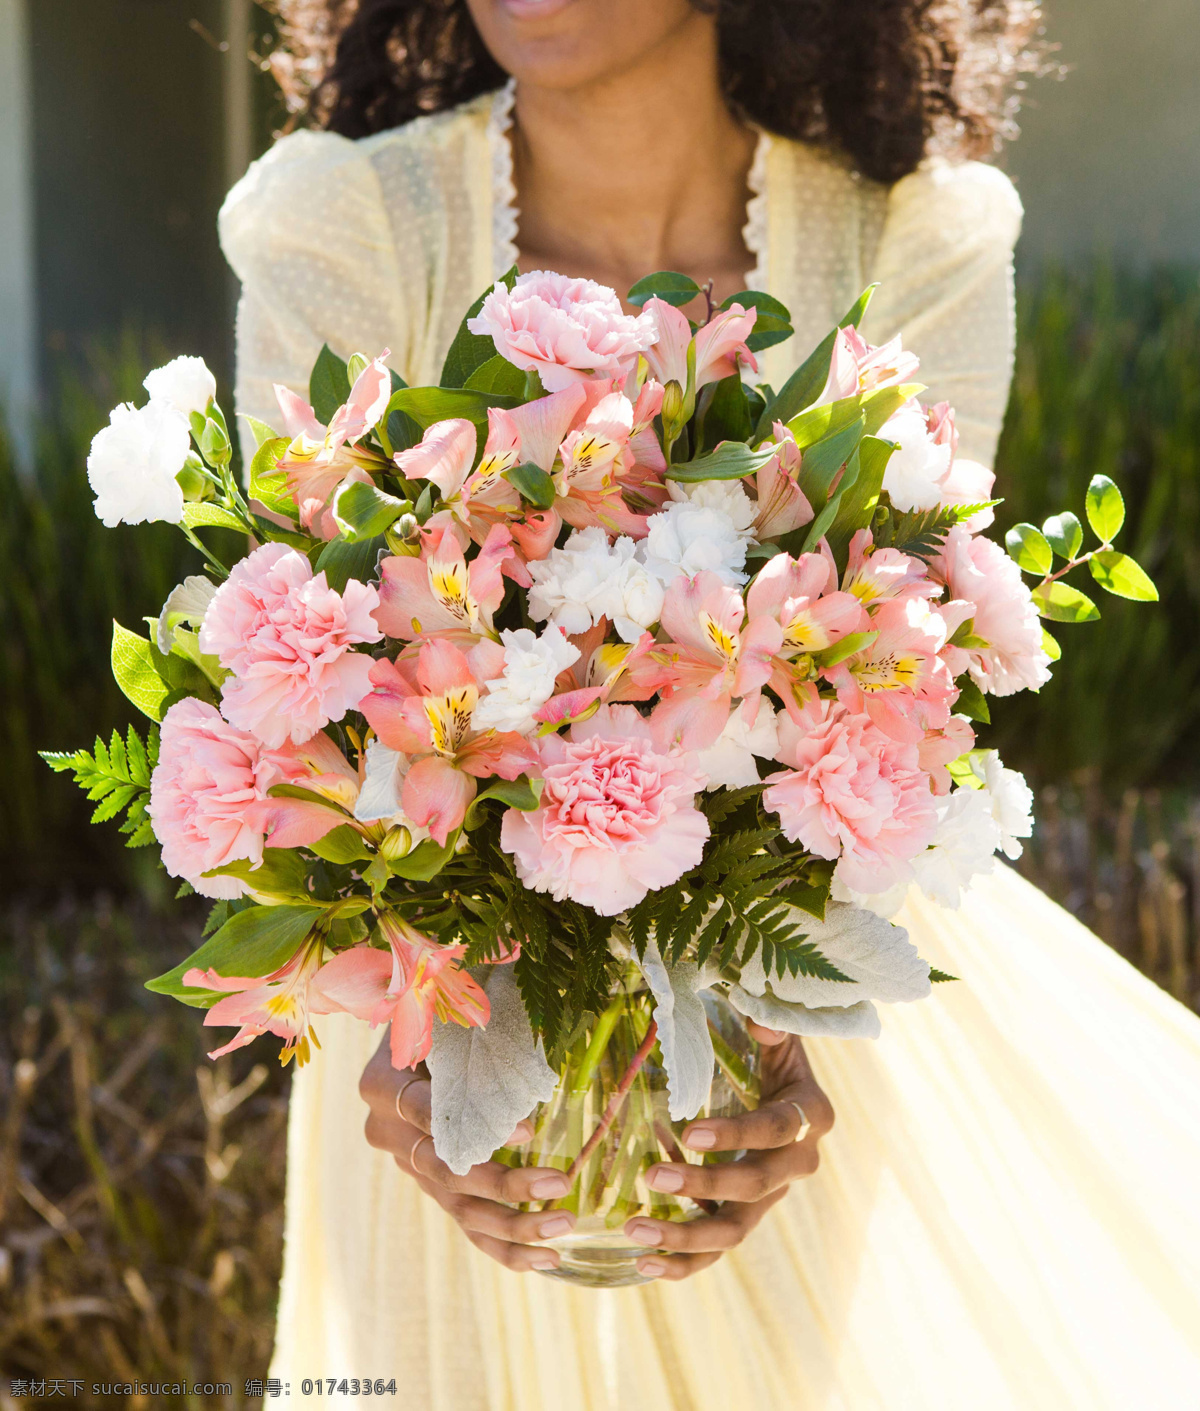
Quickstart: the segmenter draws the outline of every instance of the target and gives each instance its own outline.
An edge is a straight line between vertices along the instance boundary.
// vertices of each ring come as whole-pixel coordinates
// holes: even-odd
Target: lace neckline
[[[519,210],[515,185],[511,139],[517,80],[511,78],[493,97],[487,128],[487,138],[491,160],[492,186],[492,238],[494,275],[498,278],[518,261]],[[760,130],[748,180],[750,192],[743,231],[744,244],[756,263],[746,276],[746,288],[765,289],[768,271],[768,212],[767,167],[772,138],[768,132]]]

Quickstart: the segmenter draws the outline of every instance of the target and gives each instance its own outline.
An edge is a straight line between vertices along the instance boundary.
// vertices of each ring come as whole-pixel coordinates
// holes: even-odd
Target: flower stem
[[[568,1179],[573,1183],[590,1156],[614,1122],[628,1094],[639,1071],[649,1056],[657,1037],[657,1024],[651,1020],[644,1039],[634,1055],[630,1065],[613,1094],[597,1126],[567,1172]]]

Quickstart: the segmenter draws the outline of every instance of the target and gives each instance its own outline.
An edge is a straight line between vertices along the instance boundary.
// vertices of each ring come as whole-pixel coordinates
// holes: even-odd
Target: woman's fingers
[[[647,1183],[655,1190],[667,1194],[687,1196],[697,1200],[747,1202],[759,1201],[790,1182],[813,1175],[820,1164],[817,1140],[810,1135],[804,1141],[749,1156],[741,1160],[714,1165],[692,1165],[684,1163],[663,1163],[651,1168],[647,1174]]]
[[[575,1224],[575,1217],[570,1211],[558,1210],[524,1213],[511,1210],[493,1201],[472,1196],[444,1193],[440,1201],[444,1209],[465,1231],[489,1236],[509,1243],[526,1244],[560,1238],[570,1233]]]
[[[409,1154],[409,1162],[417,1173],[434,1182],[451,1194],[472,1196],[514,1205],[528,1202],[560,1199],[570,1191],[570,1183],[563,1172],[547,1167],[511,1168],[497,1162],[487,1162],[474,1166],[463,1176],[456,1175],[437,1155],[431,1139],[415,1142]]]
[[[638,1271],[650,1278],[660,1278],[672,1281],[682,1280],[712,1265],[721,1257],[720,1253],[688,1254],[667,1255],[661,1254],[651,1254],[637,1261]]]
[[[762,1199],[749,1204],[730,1204],[712,1216],[684,1223],[636,1217],[625,1224],[624,1231],[634,1242],[656,1250],[676,1254],[719,1254],[737,1246],[760,1221],[769,1209],[783,1197],[785,1190],[780,1188]]]
[[[544,1271],[557,1268],[559,1264],[559,1255],[551,1249],[509,1243],[484,1234],[468,1231],[466,1236],[476,1248],[514,1272]]]
[[[827,1133],[833,1122],[832,1106],[815,1085],[796,1084],[784,1090],[783,1095],[765,1103],[755,1110],[733,1118],[710,1118],[690,1124],[682,1136],[683,1145],[691,1150],[708,1151],[768,1150],[794,1143],[806,1119],[811,1133],[819,1138]]]

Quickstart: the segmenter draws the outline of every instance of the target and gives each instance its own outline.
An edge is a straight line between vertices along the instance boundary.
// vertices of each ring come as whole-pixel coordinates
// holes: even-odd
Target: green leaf
[[[230,529],[245,533],[247,528],[238,517],[223,507],[208,502],[191,502],[184,505],[182,522],[187,528],[208,527],[217,527]]]
[[[121,690],[135,706],[152,720],[161,721],[171,689],[156,667],[151,643],[114,621],[111,651],[111,664],[114,677]]]
[[[959,694],[954,710],[974,721],[985,724],[991,724],[990,710],[985,697],[978,686],[969,675],[964,674],[955,681]]]
[[[413,510],[410,503],[385,493],[372,484],[357,482],[344,487],[333,499],[333,514],[347,543],[353,544],[365,539],[377,539],[402,514]]]
[[[1104,475],[1096,475],[1091,480],[1086,497],[1086,515],[1092,530],[1104,544],[1110,543],[1123,526],[1125,518],[1125,506],[1121,492],[1114,482]]]
[[[1065,560],[1070,560],[1078,554],[1083,542],[1083,530],[1079,520],[1073,513],[1064,512],[1046,519],[1043,525],[1043,532],[1052,549]]]
[[[532,811],[538,807],[544,783],[542,779],[531,780],[524,775],[513,781],[498,780],[478,794],[469,806],[464,819],[464,828],[471,831],[484,821],[484,815],[480,806],[487,800],[494,799],[520,811]]]
[[[860,460],[856,449],[849,461],[836,490],[807,529],[807,533],[800,553],[807,553],[817,549],[822,539],[835,522],[843,496],[853,493],[860,473]]]
[[[836,515],[825,536],[837,561],[842,563],[850,540],[854,532],[869,525],[880,494],[887,465],[896,448],[895,443],[870,436],[864,436],[857,450],[859,465],[858,474],[851,485],[841,487]]]
[[[841,468],[846,465],[862,440],[866,421],[865,413],[860,413],[856,419],[812,445],[803,454],[797,481],[811,503],[825,505],[830,485]]]
[[[467,310],[446,356],[439,380],[443,388],[458,388],[463,386],[474,371],[497,354],[493,338],[471,333],[466,322],[478,315],[487,296],[495,285],[490,285]],[[513,265],[498,281],[511,290],[518,276],[518,269]]]
[[[190,968],[213,969],[225,976],[262,977],[271,974],[293,957],[323,913],[317,906],[254,906],[235,913],[195,952],[175,968],[146,983],[146,988],[153,992],[172,996],[195,1007],[209,1007],[223,996],[221,992],[183,986],[182,977]]]
[[[519,397],[505,396],[467,388],[419,387],[401,389],[393,394],[385,413],[385,423],[395,411],[402,411],[421,427],[426,428],[438,421],[455,418],[470,420],[486,431],[488,407],[514,408],[525,399]]]
[[[379,551],[386,548],[386,538],[381,535],[352,542],[341,536],[325,545],[318,558],[315,567],[316,571],[325,572],[328,585],[341,593],[351,578],[364,582],[372,581]]]
[[[1024,571],[1041,576],[1050,573],[1053,560],[1052,548],[1040,530],[1028,523],[1019,523],[1011,528],[1006,535],[1005,542],[1009,555]]]
[[[249,859],[241,859],[211,870],[203,875],[211,877],[231,876],[245,882],[255,895],[283,901],[308,904],[310,895],[307,884],[308,870],[303,858],[294,849],[265,848],[261,865],[255,866]]]
[[[1043,649],[1051,661],[1058,661],[1061,657],[1061,647],[1055,638],[1044,628],[1042,630],[1042,641]]]
[[[327,425],[337,411],[348,399],[351,390],[347,363],[339,357],[325,343],[319,354],[310,376],[309,397],[316,419],[321,423]]]
[[[539,509],[548,509],[553,506],[556,496],[555,484],[551,476],[533,462],[525,462],[504,472],[504,476],[519,492],[524,500]]]
[[[864,419],[863,434],[874,436],[900,407],[923,389],[922,384],[905,384],[898,387],[886,387],[807,409],[792,418],[788,425],[798,446],[802,451],[858,420],[861,414]]]
[[[454,857],[458,835],[457,831],[448,836],[446,847],[441,847],[432,839],[426,839],[405,857],[389,862],[388,867],[393,874],[410,880],[429,881]]]
[[[707,385],[700,394],[698,417],[701,453],[708,452],[724,441],[747,442],[752,434],[752,423],[745,385],[738,374],[734,373],[718,382]]]
[[[1042,617],[1061,622],[1082,622],[1099,620],[1100,614],[1094,603],[1083,593],[1058,580],[1053,583],[1040,585],[1033,590],[1032,599]]]
[[[765,465],[775,453],[775,447],[771,446],[753,449],[743,443],[728,441],[722,443],[712,452],[691,461],[669,466],[666,473],[669,478],[685,483],[713,480],[731,480],[755,473]]]
[[[879,635],[877,631],[850,633],[838,642],[821,652],[814,655],[814,661],[824,668],[836,665],[873,643]]]
[[[260,449],[265,443],[278,438],[278,433],[269,425],[252,416],[243,413],[240,418],[245,421],[255,439],[256,449]]]
[[[656,297],[675,307],[682,307],[689,303],[701,293],[701,287],[690,277],[674,271],[658,271],[647,276],[633,284],[627,293],[627,302],[640,308],[652,298]]]
[[[754,328],[747,340],[747,345],[752,352],[759,352],[784,341],[792,335],[794,330],[789,309],[776,299],[762,291],[744,290],[727,298],[719,307],[724,312],[736,303],[747,309],[756,308],[757,314]]]
[[[930,967],[929,978],[932,983],[936,983],[957,982],[959,978],[935,968]]]
[[[358,861],[370,861],[376,856],[367,846],[359,832],[349,824],[343,824],[336,827],[319,840],[306,845],[308,849],[322,859],[340,865],[348,865]]]
[[[299,519],[299,510],[289,490],[286,474],[276,470],[277,463],[287,450],[290,443],[287,438],[281,437],[263,441],[251,461],[249,484],[249,496],[258,501],[267,509],[295,521]]]
[[[506,359],[497,354],[474,370],[463,385],[467,389],[524,400],[526,381],[524,372]]]
[[[828,378],[833,350],[838,330],[833,330],[788,379],[776,395],[769,399],[759,418],[755,435],[760,438],[768,433],[774,421],[789,422],[795,415],[811,405],[821,393]],[[858,325],[865,313],[876,285],[870,285],[838,324],[838,329]]]
[[[1088,562],[1093,578],[1107,591],[1117,596],[1136,601],[1158,601],[1159,595],[1156,586],[1140,566],[1131,557],[1113,550],[1095,552]]]

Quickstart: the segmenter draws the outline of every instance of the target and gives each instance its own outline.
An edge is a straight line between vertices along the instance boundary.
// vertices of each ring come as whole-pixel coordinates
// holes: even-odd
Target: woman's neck
[[[674,37],[668,52],[646,54],[638,66],[583,90],[557,90],[518,84],[513,139],[515,177],[521,214],[518,242],[522,269],[547,268],[596,279],[623,291],[639,278],[658,269],[678,269],[702,283],[712,278],[718,299],[743,288],[750,260],[742,235],[756,135],[731,116],[718,87],[714,27],[700,22]]]

